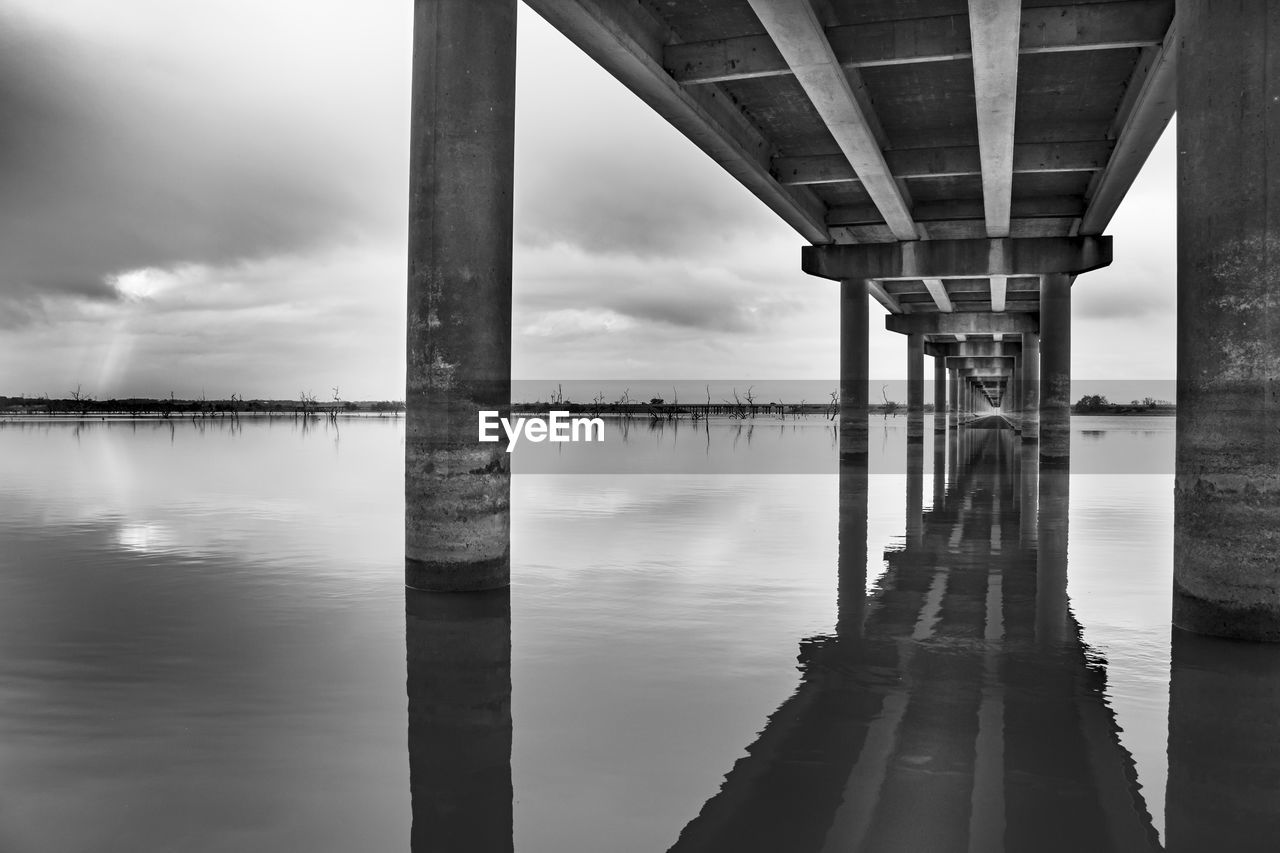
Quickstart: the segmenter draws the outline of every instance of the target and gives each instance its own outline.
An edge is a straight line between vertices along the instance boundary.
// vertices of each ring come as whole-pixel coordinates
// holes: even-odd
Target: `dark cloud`
[[[61,31],[8,13],[0,16],[0,238],[0,307],[9,320],[37,318],[43,299],[117,299],[109,277],[130,270],[196,264],[217,266],[344,241],[395,218],[384,206],[397,170],[369,164],[370,156],[385,155],[388,147],[375,145],[353,158],[341,133],[327,134],[311,113],[294,114],[271,78],[261,80],[256,97],[233,79],[220,91],[215,68],[182,60],[180,45],[158,46],[141,55],[132,46]],[[236,74],[233,63],[225,68],[230,79]],[[362,181],[373,172],[380,181]]]

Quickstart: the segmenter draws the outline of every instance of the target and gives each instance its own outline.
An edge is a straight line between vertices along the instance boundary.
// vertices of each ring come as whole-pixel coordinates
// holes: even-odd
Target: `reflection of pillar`
[[[933,492],[932,505],[935,512],[941,509],[945,496],[947,456],[947,438],[945,433],[940,433],[935,430],[933,441]]]
[[[1253,645],[1197,635],[1174,628],[1172,639],[1168,748],[1169,770],[1166,804],[1166,844],[1171,853],[1210,851],[1275,851],[1280,829],[1280,726],[1280,648],[1272,645]]]
[[[1023,426],[1022,435],[1024,439],[1039,439],[1039,404],[1040,400],[1039,385],[1040,364],[1039,351],[1039,334],[1026,332],[1023,336],[1022,357],[1022,386]]]
[[[1280,5],[1256,2],[1230,4],[1230,12],[1207,0],[1185,0],[1178,4],[1181,49],[1178,60],[1178,367],[1174,601],[1174,624],[1196,632],[1280,642],[1280,559],[1275,536],[1280,527],[1280,170],[1277,166],[1277,78],[1280,71]]]
[[[868,471],[865,454],[845,453],[842,448],[839,476],[839,507],[837,635],[842,636],[860,636],[865,613],[866,591],[868,490]]]
[[[957,429],[953,429],[948,432],[947,439],[947,482],[953,486],[958,483],[959,460],[960,446],[959,437],[961,432]]]
[[[912,333],[907,336],[907,398],[908,440],[920,440],[923,432],[923,413],[924,397],[923,374],[923,334]]]
[[[1042,458],[1049,464],[1056,464],[1070,456],[1071,336],[1071,276],[1052,274],[1042,276],[1040,328],[1040,450]]]
[[[1019,447],[1020,476],[1019,480],[1020,530],[1020,543],[1024,549],[1036,548],[1038,539],[1037,527],[1039,476],[1039,456],[1037,442],[1021,441]]]
[[[840,450],[843,460],[847,454],[855,454],[865,462],[868,446],[868,385],[869,379],[868,288],[866,279],[848,279],[841,281],[840,312],[840,345],[841,365],[840,388]]]
[[[503,443],[477,444],[478,411],[510,406],[512,214],[514,143],[516,1],[512,0],[439,0],[415,4],[410,159],[409,250],[405,470],[406,584],[422,589],[473,590],[505,586],[509,581],[509,458]]]
[[[1069,491],[1070,474],[1065,460],[1059,460],[1052,466],[1041,465],[1039,479],[1036,577],[1036,639],[1043,644],[1059,645],[1066,639],[1068,610],[1067,587],[1067,566]]]
[[[908,441],[906,467],[906,538],[908,547],[917,547],[922,543],[923,522],[923,441]]]
[[[934,363],[934,418],[933,422],[935,430],[944,430],[946,426],[947,378],[947,372],[944,355],[935,356]]]
[[[406,590],[406,617],[409,767],[412,808],[411,851],[417,853],[464,850],[491,853],[513,850],[510,599],[508,588],[462,596]]]

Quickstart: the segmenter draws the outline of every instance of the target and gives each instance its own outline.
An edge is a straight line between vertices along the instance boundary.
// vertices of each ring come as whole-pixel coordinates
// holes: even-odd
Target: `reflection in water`
[[[961,430],[952,442],[950,470],[941,501],[919,514],[919,483],[907,485],[908,531],[903,549],[885,553],[888,568],[869,597],[861,595],[866,546],[867,477],[865,469],[845,465],[840,481],[840,612],[836,635],[812,637],[801,644],[802,682],[727,776],[721,790],[683,830],[672,851],[743,851],[1140,850],[1160,848],[1130,757],[1119,742],[1115,719],[1104,701],[1105,669],[1084,645],[1066,599],[1067,472],[1048,473],[1039,480],[1037,538],[1024,538],[1022,510],[1037,511],[1025,485],[1034,470],[1013,476],[1025,461],[1014,433],[995,418]],[[909,441],[907,471],[919,481],[921,446]]]
[[[1280,838],[1280,712],[1280,650],[1276,646],[1205,637],[1173,629],[1169,721],[1169,777],[1166,808],[1168,850],[1188,853],[1210,850],[1234,851],[1274,851]]]
[[[413,819],[411,833],[411,853],[466,851],[489,853],[513,850],[511,750],[512,746],[511,686],[511,618],[509,589],[467,594],[427,593],[406,588],[406,639],[408,664],[409,756]]]

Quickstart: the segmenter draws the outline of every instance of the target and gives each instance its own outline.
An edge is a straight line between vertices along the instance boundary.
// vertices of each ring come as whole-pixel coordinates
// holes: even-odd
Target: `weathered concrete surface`
[[[1070,456],[1071,400],[1071,278],[1065,275],[1046,275],[1042,279],[1040,330],[1039,438],[1042,464],[1061,464]]]
[[[406,624],[409,768],[412,809],[411,851],[512,851],[513,823],[510,591],[505,588],[461,596],[406,589]]]
[[[946,426],[947,398],[947,370],[944,358],[934,358],[934,418],[933,422],[935,431],[945,430]]]
[[[516,0],[419,0],[415,3],[410,166],[405,482],[406,584],[422,590],[480,590],[509,584],[509,460],[503,443],[479,445],[476,418],[481,409],[507,410],[510,396],[511,286]]]
[[[1205,0],[1189,0],[1178,5],[1183,39],[1178,76],[1178,390],[1175,522],[1174,624],[1197,633],[1280,642],[1280,141],[1280,4],[1255,2],[1210,3]]]
[[[953,335],[979,335],[996,333],[1013,334],[1022,334],[1039,331],[1039,323],[1034,315],[1023,313],[989,314],[978,313],[954,313],[950,314],[890,314],[885,316],[885,329],[902,334],[918,333],[928,335],[948,334]]]
[[[909,441],[921,441],[923,434],[924,386],[924,374],[923,353],[924,337],[919,334],[909,334],[907,338],[907,424]]]
[[[1047,237],[941,240],[843,245],[805,246],[802,250],[802,269],[809,274],[832,279],[855,277],[881,279],[905,279],[1034,275],[1053,273],[1082,273],[1110,265],[1112,257],[1111,237]]]
[[[850,279],[841,282],[840,309],[840,434],[840,451],[842,464],[866,465],[868,449],[868,387],[869,377],[868,292],[866,279]]]
[[[961,383],[959,375],[957,371],[949,371],[950,399],[950,408],[948,416],[949,425],[954,425],[958,422],[958,417],[961,411]]]

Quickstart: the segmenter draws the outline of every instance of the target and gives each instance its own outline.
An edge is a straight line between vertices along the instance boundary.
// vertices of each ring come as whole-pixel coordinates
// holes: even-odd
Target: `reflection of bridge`
[[[1179,110],[1179,418],[1175,622],[1205,633],[1280,639],[1280,573],[1270,531],[1280,529],[1280,386],[1278,181],[1274,95],[1280,28],[1277,6],[1260,0],[1173,0],[697,0],[525,0],[799,232],[805,272],[840,281],[842,403],[852,425],[861,424],[867,405],[868,294],[888,310],[887,328],[907,336],[908,414],[923,411],[924,354],[933,355],[938,410],[1011,409],[1046,459],[1065,459],[1069,450],[1071,285],[1076,275],[1110,263],[1111,243],[1104,230],[1175,109]],[[516,0],[417,0],[411,150],[406,553],[409,585],[435,589],[487,589],[508,581],[508,473],[501,447],[476,448],[475,413],[509,405]]]
[[[887,569],[865,601],[866,474],[848,471],[841,477],[840,614],[836,635],[809,639],[801,646],[801,686],[778,710],[715,795],[683,832],[672,851],[997,851],[1001,850],[1128,851],[1160,849],[1131,759],[1119,742],[1115,720],[1104,699],[1105,669],[1086,655],[1079,628],[1067,610],[1065,562],[1066,478],[1050,470],[1039,482],[1038,529],[1035,459],[1019,460],[1018,442],[1009,429],[967,429],[952,443],[950,475],[944,493],[941,437],[938,442],[934,508],[921,514],[909,486],[905,549],[885,552]],[[908,452],[919,456],[923,445],[911,444]]]
[[[867,468],[846,465],[841,473],[836,631],[800,642],[801,681],[672,848],[681,851],[930,851],[1159,850],[1130,757],[1118,740],[1116,721],[1104,698],[1105,665],[1086,650],[1066,597],[1069,474],[1058,466],[1039,467],[1035,449],[993,418],[933,435],[933,507],[924,512],[924,442],[908,443],[904,548],[885,552],[886,571],[867,594]],[[510,593],[502,589],[462,596],[407,590],[409,760],[414,816],[411,850],[492,853],[514,850],[513,825]],[[1280,767],[1280,656],[1272,646],[1242,644],[1175,631],[1172,651],[1166,841],[1168,851],[1270,851],[1280,830],[1275,767]]]

